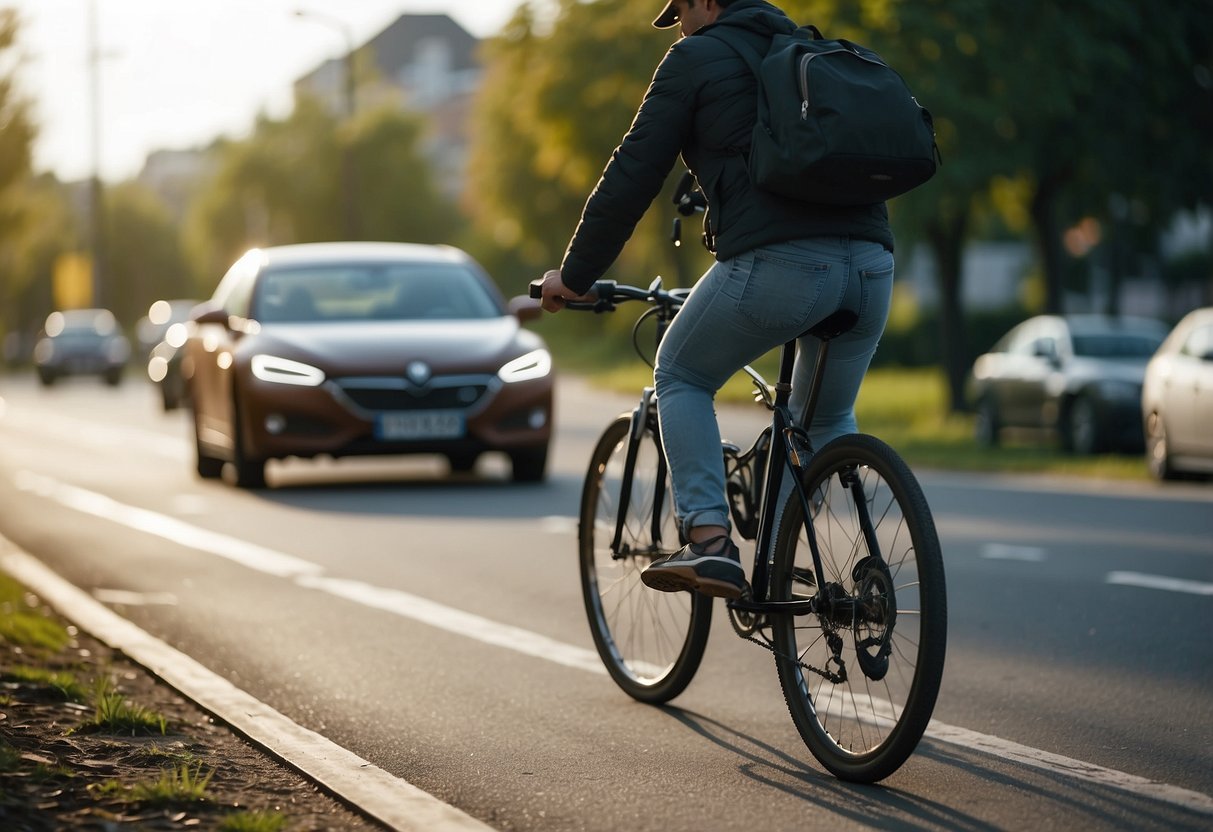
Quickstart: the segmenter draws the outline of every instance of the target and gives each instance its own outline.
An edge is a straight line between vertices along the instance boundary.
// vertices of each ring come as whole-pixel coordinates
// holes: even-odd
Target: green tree
[[[136,182],[132,181],[106,189],[107,247],[110,288],[108,305],[119,321],[128,327],[145,314],[154,300],[194,296],[196,291],[191,281],[178,230],[169,211],[155,194]]]
[[[421,153],[422,127],[416,116],[393,109],[365,109],[352,124],[342,124],[315,99],[302,96],[290,116],[281,121],[260,117],[250,139],[222,142],[215,147],[217,175],[201,189],[190,210],[186,243],[197,274],[208,275],[211,286],[241,253],[251,247],[292,243],[346,239],[341,167],[345,153],[353,162],[361,238],[390,241],[449,242],[458,230],[458,214],[450,202],[440,195]]]
[[[23,273],[15,267],[24,259],[21,239],[31,228],[32,219],[27,201],[21,197],[21,191],[28,185],[31,148],[36,133],[28,102],[17,90],[14,54],[20,30],[20,21],[16,12],[10,9],[0,9],[0,66],[7,68],[0,75],[0,336],[19,327],[16,300],[31,279],[29,273]]]
[[[52,174],[27,179],[7,192],[3,200],[20,206],[20,221],[15,236],[0,241],[0,256],[4,259],[0,272],[0,326],[15,337],[23,339],[26,351],[33,345],[30,340],[54,306],[53,279],[55,263],[62,253],[80,249],[80,239],[66,189]]]
[[[586,199],[634,117],[655,68],[672,41],[672,33],[655,31],[642,23],[655,13],[649,0],[597,3],[562,0],[554,20],[540,28],[532,9],[524,3],[504,30],[485,47],[486,79],[478,97],[471,166],[475,192],[469,201],[479,230],[503,253],[499,260],[514,273],[505,279],[517,287],[559,263]],[[643,282],[656,273],[664,275],[668,285],[689,285],[711,259],[695,241],[700,235],[693,222],[685,223],[685,244],[676,250],[669,242],[673,206],[666,197],[683,170],[676,165],[666,193],[644,218],[615,267],[631,282]]]

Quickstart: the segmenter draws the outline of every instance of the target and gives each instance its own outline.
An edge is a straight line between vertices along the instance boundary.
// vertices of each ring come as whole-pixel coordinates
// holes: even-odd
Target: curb
[[[122,618],[0,535],[0,567],[26,586],[76,626],[119,651],[226,724],[271,757],[291,767],[352,808],[392,829],[404,832],[491,832],[492,828],[413,785],[381,769],[309,729],[299,725],[184,654]]]

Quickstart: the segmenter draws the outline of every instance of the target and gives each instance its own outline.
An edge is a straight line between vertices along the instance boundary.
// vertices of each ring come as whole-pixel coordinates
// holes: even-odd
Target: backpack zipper
[[[881,61],[875,60],[848,49],[842,47],[821,52],[808,52],[801,58],[799,79],[802,99],[801,110],[801,120],[807,120],[810,103],[808,70],[810,61],[816,57],[839,53],[845,53],[864,61],[880,66],[888,66]]]

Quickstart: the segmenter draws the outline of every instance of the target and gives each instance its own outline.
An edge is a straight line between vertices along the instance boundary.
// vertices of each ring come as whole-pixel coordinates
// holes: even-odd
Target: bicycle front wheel
[[[771,591],[774,601],[819,597],[819,612],[806,615],[776,615],[771,618],[778,674],[793,721],[813,755],[834,775],[849,781],[875,782],[894,772],[915,749],[931,717],[943,672],[947,623],[944,570],[938,538],[926,499],[908,466],[888,445],[868,435],[847,435],[828,443],[811,458],[804,480],[813,530],[819,547],[825,584],[819,593],[799,495],[793,492],[781,516],[773,565]]]
[[[582,592],[595,645],[611,677],[629,696],[647,703],[665,703],[682,692],[697,671],[708,638],[711,613],[711,598],[694,593],[667,593],[649,589],[640,581],[640,573],[656,558],[678,550],[680,542],[668,476],[655,427],[647,424],[636,446],[630,470],[628,460],[632,419],[627,413],[610,424],[601,437],[591,459],[582,494],[579,539]]]

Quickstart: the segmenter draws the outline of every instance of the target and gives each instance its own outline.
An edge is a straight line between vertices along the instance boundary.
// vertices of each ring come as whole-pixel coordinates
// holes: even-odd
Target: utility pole
[[[89,0],[89,83],[90,87],[92,175],[89,186],[89,217],[92,283],[92,306],[101,307],[105,305],[105,295],[107,279],[107,250],[105,236],[104,198],[100,170],[101,165],[100,68],[101,55],[99,49],[97,0]]]
[[[342,36],[346,47],[343,64],[343,103],[344,117],[347,127],[352,127],[356,111],[355,43],[350,26],[341,20],[308,10],[299,9],[294,12],[297,17],[310,19],[338,30]],[[341,178],[344,232],[347,240],[357,240],[361,236],[352,140],[352,133],[341,144]]]

